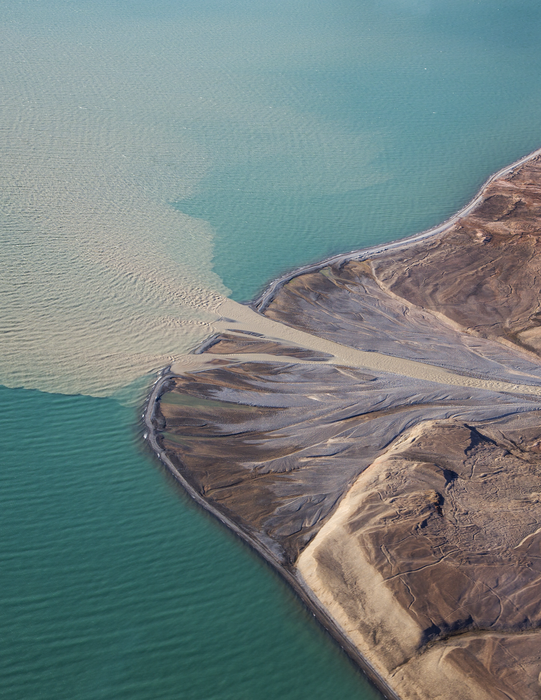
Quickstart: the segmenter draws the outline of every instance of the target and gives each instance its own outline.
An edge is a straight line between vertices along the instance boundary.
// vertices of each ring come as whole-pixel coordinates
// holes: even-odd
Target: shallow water
[[[337,252],[403,236],[440,222],[465,203],[492,171],[540,146],[541,54],[538,41],[541,10],[536,2],[412,0],[260,1],[88,2],[84,0],[0,0],[1,62],[0,140],[2,299],[0,372],[1,394],[3,564],[2,698],[35,698],[371,698],[360,677],[274,575],[239,543],[183,498],[138,446],[137,408],[155,371],[207,336],[222,296],[247,300],[271,278],[286,269]]]

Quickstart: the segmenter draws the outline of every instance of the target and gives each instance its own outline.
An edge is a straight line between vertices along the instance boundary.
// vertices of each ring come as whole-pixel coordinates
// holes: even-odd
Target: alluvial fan
[[[177,359],[211,333],[224,296],[246,301],[272,277],[309,260],[405,235],[439,222],[464,204],[491,172],[539,146],[540,68],[538,3],[528,0],[495,7],[490,0],[437,3],[430,0],[390,0],[329,3],[323,0],[197,0],[170,1],[0,0],[0,123],[1,339],[0,367],[1,399],[3,561],[1,602],[4,609],[0,683],[4,698],[169,698],[203,698],[372,698],[360,679],[262,565],[187,503],[136,449],[137,416],[127,405],[137,404],[159,368]]]

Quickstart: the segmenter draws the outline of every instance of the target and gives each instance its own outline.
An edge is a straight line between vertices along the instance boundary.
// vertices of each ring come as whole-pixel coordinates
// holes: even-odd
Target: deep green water
[[[371,700],[376,694],[269,568],[181,494],[143,448],[138,421],[149,376],[174,353],[191,347],[209,332],[209,315],[220,294],[245,300],[283,270],[333,253],[403,236],[440,222],[469,200],[490,173],[541,145],[541,6],[532,0],[274,0],[172,0],[166,1],[0,0],[0,149],[2,268],[0,279],[0,432],[1,610],[0,697],[8,699],[253,700]]]

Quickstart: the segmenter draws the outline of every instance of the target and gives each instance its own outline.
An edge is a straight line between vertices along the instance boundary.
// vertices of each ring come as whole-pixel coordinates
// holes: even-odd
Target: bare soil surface
[[[156,449],[199,497],[298,581],[339,631],[395,696],[407,700],[528,700],[540,697],[541,629],[541,255],[541,157],[537,155],[490,182],[466,213],[437,234],[377,253],[336,259],[280,281],[265,298],[264,311],[250,330],[232,317],[223,320],[223,329],[201,347],[201,364],[177,364],[162,382],[150,409]]]

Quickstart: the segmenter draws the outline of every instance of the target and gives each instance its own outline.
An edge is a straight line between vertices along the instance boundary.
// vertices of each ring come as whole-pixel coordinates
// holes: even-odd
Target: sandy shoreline
[[[302,266],[272,281],[263,292],[251,302],[250,306],[261,313],[264,311],[280,288],[295,277],[306,273],[318,271],[330,265],[338,264],[352,260],[365,260],[370,257],[379,256],[389,251],[408,247],[444,232],[472,211],[482,200],[485,191],[490,184],[499,178],[504,176],[541,154],[541,148],[533,151],[511,164],[497,171],[486,180],[477,193],[465,206],[448,219],[434,227],[405,238],[367,248],[355,250],[348,253],[331,256],[319,262]]]
[[[437,420],[500,420],[509,415],[539,411],[539,400],[541,399],[541,375],[534,354],[519,343],[509,343],[506,338],[497,338],[503,346],[511,345],[515,355],[514,361],[508,354],[510,350],[497,347],[500,343],[494,343],[494,339],[488,341],[481,336],[471,346],[467,343],[452,345],[467,326],[433,310],[431,314],[434,338],[442,339],[443,358],[439,367],[438,343],[435,339],[435,353],[415,354],[417,344],[420,348],[424,342],[422,333],[415,342],[410,341],[410,336],[404,335],[404,344],[400,345],[400,337],[395,338],[391,332],[388,343],[379,353],[377,345],[366,351],[343,342],[334,342],[334,324],[339,322],[339,315],[322,318],[322,322],[329,324],[326,332],[322,325],[320,328],[317,313],[324,309],[328,294],[348,294],[348,275],[358,276],[368,281],[361,284],[371,284],[376,279],[373,265],[370,272],[365,262],[366,271],[360,263],[369,259],[381,259],[384,253],[390,256],[385,261],[393,260],[393,252],[404,251],[448,231],[478,207],[482,209],[490,198],[486,189],[499,178],[507,175],[541,154],[541,148],[493,174],[485,183],[476,196],[464,207],[441,225],[407,238],[342,255],[337,255],[314,264],[301,267],[271,282],[266,290],[248,306],[226,299],[218,307],[223,317],[213,324],[215,333],[190,354],[178,360],[171,367],[164,368],[147,401],[143,417],[146,432],[145,437],[150,447],[177,481],[194,500],[259,553],[276,570],[281,574],[322,625],[349,655],[375,686],[389,700],[400,700],[400,697],[390,686],[384,675],[385,667],[379,665],[377,655],[374,657],[376,668],[362,652],[363,645],[355,641],[346,630],[349,624],[347,617],[333,616],[330,611],[333,608],[322,601],[327,600],[325,586],[317,593],[302,576],[308,572],[298,562],[307,560],[307,555],[303,555],[295,562],[290,550],[283,548],[283,541],[268,534],[274,532],[272,528],[269,531],[256,524],[262,522],[256,516],[246,519],[246,502],[249,502],[251,491],[248,492],[248,501],[238,503],[240,511],[235,511],[235,506],[221,506],[222,501],[209,494],[214,493],[214,489],[228,489],[238,476],[225,476],[223,471],[215,475],[216,485],[209,482],[196,489],[182,472],[184,470],[190,479],[195,478],[194,485],[199,477],[194,477],[198,469],[203,468],[192,462],[192,466],[185,466],[183,456],[179,463],[180,471],[168,453],[177,461],[182,452],[171,453],[171,445],[175,444],[168,438],[169,442],[164,444],[163,436],[171,433],[162,433],[167,420],[176,431],[175,425],[182,425],[182,416],[189,416],[189,412],[175,414],[174,401],[160,407],[162,394],[177,391],[181,396],[187,387],[188,395],[197,396],[200,389],[202,392],[199,396],[217,398],[231,406],[245,402],[238,398],[240,390],[263,391],[264,383],[274,372],[287,374],[291,367],[297,367],[300,378],[292,381],[305,381],[313,371],[317,377],[325,377],[325,372],[348,374],[342,370],[368,371],[378,375],[383,382],[379,390],[385,398],[382,415],[391,416],[392,410],[414,409],[417,399],[401,399],[399,395],[401,387],[407,393],[413,391],[413,395],[435,397],[418,401],[422,412],[423,401],[428,401],[421,417],[418,416],[414,420],[431,421],[431,415]],[[425,317],[414,310],[424,307],[415,305],[419,302],[412,302],[393,294],[391,288],[383,284],[377,287],[377,294],[372,290],[372,298],[375,300],[378,312],[383,314],[392,328],[394,323],[393,316],[397,302],[404,304],[405,314],[413,331],[418,327],[424,334]],[[314,284],[316,300],[321,289],[322,302],[313,319],[313,325],[304,330],[294,324],[311,313],[312,287],[309,285]],[[205,440],[206,437],[194,437],[189,431],[184,439],[180,430],[180,445],[187,445],[187,455],[198,453],[204,442],[189,442],[189,440]],[[363,409],[352,394],[353,406],[358,406],[357,415],[374,416],[380,410],[379,401],[370,408],[370,398],[368,390],[362,395],[369,401]],[[330,511],[327,509],[324,515],[314,516],[327,524],[325,532],[328,532],[336,508],[347,498],[347,489],[338,500],[330,503]],[[248,347],[251,341],[254,347],[263,341],[282,347],[282,350],[252,351]],[[340,309],[345,314],[344,319],[349,319],[346,298],[337,296],[332,309]],[[449,361],[454,348],[463,355],[464,362],[455,366]],[[348,440],[341,440],[328,434],[327,445],[340,443],[346,455]],[[449,417],[445,413],[435,415],[433,412],[449,398]],[[390,442],[408,426],[400,427],[398,417],[393,427],[388,429],[399,431],[387,437]],[[242,459],[266,459],[256,455],[252,457],[239,457],[241,467],[246,472],[251,463]],[[295,347],[306,350],[307,356],[287,356]],[[378,337],[373,333],[376,326],[369,324],[363,332],[369,335],[359,337]],[[212,348],[215,342],[225,344],[225,349],[216,354]],[[281,518],[287,509],[278,499],[275,513],[282,512]],[[301,305],[297,308],[297,321],[288,314],[297,302]],[[210,395],[202,377],[204,374],[216,378],[210,379]],[[437,244],[452,241],[454,233],[448,234],[451,238],[437,238]],[[248,443],[264,442],[251,432]],[[339,279],[339,271],[343,263],[349,270],[344,272],[344,280]],[[481,357],[478,373],[472,363],[475,357]],[[434,358],[435,362],[414,359],[420,356]],[[265,407],[274,405],[263,401],[252,405]],[[310,275],[331,267],[323,275],[315,275],[315,280]],[[307,395],[307,401],[320,401],[317,396]],[[345,342],[348,342],[347,332],[356,333],[354,325],[346,332]],[[402,263],[399,255],[393,262],[395,267]],[[206,425],[207,418],[203,415],[198,424]],[[284,463],[284,469],[277,467],[277,473],[291,468]],[[483,415],[483,401],[490,407]],[[212,419],[219,425],[219,411]],[[323,540],[317,533],[312,543]],[[390,306],[381,305],[385,295]],[[304,518],[313,521],[313,511]],[[258,384],[258,373],[262,372],[262,381]],[[307,404],[308,411],[313,411],[313,404]],[[280,393],[277,385],[270,390]],[[475,409],[468,402],[479,403]],[[501,406],[500,414],[493,407]],[[233,426],[232,419],[223,416]],[[375,378],[361,379],[361,383]],[[351,318],[356,318],[356,313],[351,312]],[[492,343],[492,350],[485,350]],[[272,459],[276,462],[287,458]],[[330,421],[338,423],[342,418]],[[312,360],[309,352],[315,353]],[[224,390],[224,399],[219,398]],[[388,412],[384,405],[388,401]],[[209,453],[211,459],[214,446]],[[253,464],[264,464],[254,460]],[[295,281],[285,289],[289,282]],[[287,375],[281,381],[287,381]],[[269,428],[271,434],[275,428]],[[331,454],[340,454],[331,450]],[[202,470],[207,474],[208,468]],[[196,472],[191,471],[193,465]],[[304,276],[302,280],[295,279]]]
[[[169,379],[174,375],[168,368],[164,368],[154,385],[146,403],[142,418],[146,431],[144,436],[149,446],[168,471],[194,501],[228,528],[261,556],[276,571],[283,577],[325,630],[331,635],[344,651],[361,670],[380,693],[388,700],[400,700],[384,679],[361,653],[336,621],[331,617],[306,585],[302,577],[284,565],[279,556],[261,540],[261,535],[241,527],[223,514],[219,509],[215,508],[197,492],[183,476],[168,457],[165,451],[161,449],[156,439],[154,416],[156,405]]]

